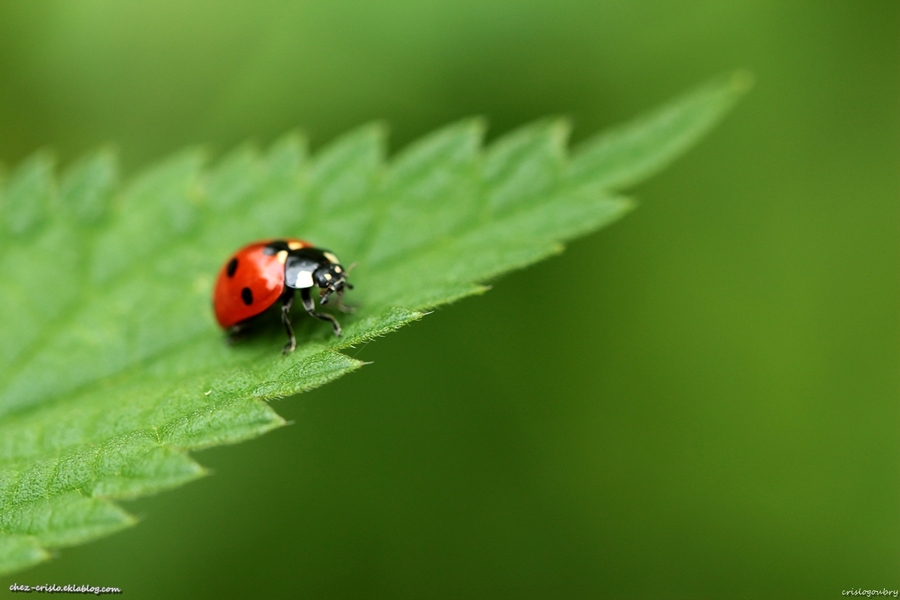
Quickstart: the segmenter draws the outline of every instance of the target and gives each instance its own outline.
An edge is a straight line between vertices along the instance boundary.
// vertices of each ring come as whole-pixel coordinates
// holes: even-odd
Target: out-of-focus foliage
[[[461,302],[390,337],[350,352],[374,367],[275,406],[293,424],[247,444],[205,451],[199,460],[219,474],[173,492],[123,505],[146,521],[129,532],[73,549],[30,572],[37,581],[121,586],[133,598],[267,596],[364,597],[830,597],[852,587],[896,589],[900,557],[898,395],[900,387],[900,261],[897,254],[900,136],[900,5],[891,0],[802,3],[703,0],[687,3],[652,1],[271,2],[82,2],[0,3],[0,163],[17,164],[43,146],[54,149],[63,167],[109,141],[120,147],[125,173],[197,142],[225,150],[250,137],[267,143],[293,127],[309,133],[313,148],[366,121],[385,119],[394,149],[465,115],[484,114],[497,134],[550,114],[571,117],[575,143],[715,73],[746,66],[759,82],[739,111],[676,166],[634,190],[643,207],[614,227],[569,246],[565,254],[503,279],[479,301]],[[67,292],[48,283],[43,303]]]

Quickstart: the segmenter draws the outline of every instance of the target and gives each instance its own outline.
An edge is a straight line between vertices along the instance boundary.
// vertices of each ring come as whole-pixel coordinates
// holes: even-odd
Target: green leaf
[[[568,155],[566,121],[546,120],[521,128],[483,147],[484,122],[467,119],[430,134],[387,161],[383,127],[363,126],[309,157],[302,138],[290,134],[264,152],[242,146],[209,168],[201,151],[178,153],[120,187],[114,155],[105,150],[75,163],[56,182],[50,157],[41,152],[11,172],[0,188],[0,477],[0,572],[9,572],[46,559],[49,548],[81,543],[131,525],[135,520],[114,502],[179,486],[206,473],[189,455],[190,450],[243,441],[285,424],[266,402],[314,388],[363,366],[340,351],[385,334],[422,317],[427,309],[485,291],[485,281],[561,251],[561,243],[615,221],[634,205],[615,191],[657,171],[705,133],[732,105],[747,86],[743,75],[711,83],[647,116],[587,142]],[[219,265],[236,248],[254,239],[299,236],[337,251],[347,265],[354,262],[352,302],[361,308],[353,316],[341,316],[345,336],[335,339],[327,325],[297,316],[299,346],[291,356],[281,356],[282,334],[277,327],[230,346],[210,315],[210,290]]]

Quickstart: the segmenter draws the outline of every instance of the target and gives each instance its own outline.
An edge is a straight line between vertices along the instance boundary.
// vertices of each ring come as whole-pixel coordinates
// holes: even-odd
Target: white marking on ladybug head
[[[329,252],[324,252],[323,254],[324,256],[330,263],[335,264],[340,262],[338,258],[333,253]]]
[[[288,245],[289,249],[294,250],[300,249],[304,247],[304,244],[294,241],[290,241],[292,242],[288,242]]]
[[[298,272],[295,281],[294,287],[298,289],[310,288],[314,286],[313,276],[313,272],[304,270]]]
[[[277,253],[276,256],[280,263],[284,264],[286,261],[288,255],[287,251],[282,250]]]

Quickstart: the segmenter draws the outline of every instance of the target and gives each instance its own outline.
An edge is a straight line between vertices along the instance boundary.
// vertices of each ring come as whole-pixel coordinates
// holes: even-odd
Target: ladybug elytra
[[[302,305],[309,315],[332,324],[335,335],[341,336],[341,327],[333,315],[316,312],[311,290],[315,286],[320,288],[320,304],[325,305],[332,294],[337,294],[339,308],[344,309],[341,299],[345,289],[353,289],[346,279],[347,272],[334,254],[326,250],[316,248],[308,242],[296,239],[279,239],[252,243],[238,250],[225,264],[220,271],[214,288],[213,303],[217,321],[224,328],[235,334],[252,318],[262,313],[279,301],[281,302],[281,319],[289,339],[282,352],[286,354],[296,349],[296,341],[289,316],[296,290],[300,291]]]

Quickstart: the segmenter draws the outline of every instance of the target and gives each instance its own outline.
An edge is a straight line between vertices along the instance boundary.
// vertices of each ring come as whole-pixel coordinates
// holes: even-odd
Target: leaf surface
[[[131,525],[135,520],[115,502],[179,486],[206,474],[189,451],[251,438],[285,424],[266,401],[316,388],[363,365],[340,351],[421,319],[427,309],[484,291],[486,281],[561,251],[562,243],[613,222],[634,206],[617,191],[649,176],[685,150],[720,119],[747,87],[742,74],[710,83],[640,119],[601,135],[568,152],[566,121],[545,120],[521,128],[484,147],[484,122],[469,118],[423,138],[387,161],[383,128],[367,124],[310,156],[302,137],[288,135],[263,152],[243,146],[209,167],[202,151],[182,151],[121,185],[114,156],[104,150],[74,163],[56,180],[52,157],[41,152],[11,171],[0,187],[0,488],[0,573],[20,569],[48,558],[47,549],[81,543]],[[212,317],[209,298],[215,272],[230,253],[250,240],[298,236],[338,252],[346,265],[356,262],[350,301],[360,307],[356,314],[341,317],[345,336],[335,339],[326,324],[296,316],[299,349],[285,358],[279,353],[283,334],[277,327],[234,345],[226,344]]]

